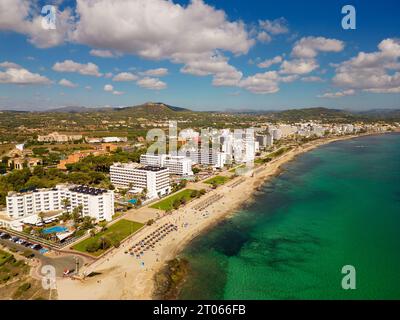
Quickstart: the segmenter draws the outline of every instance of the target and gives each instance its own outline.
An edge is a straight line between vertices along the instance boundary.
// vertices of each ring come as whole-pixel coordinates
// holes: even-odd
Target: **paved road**
[[[65,255],[60,257],[54,258],[43,255],[37,251],[15,243],[11,241],[3,239],[0,239],[0,244],[1,244],[11,249],[19,250],[19,253],[23,253],[25,251],[30,251],[34,253],[36,258],[40,259],[42,265],[53,265],[56,269],[56,275],[60,277],[62,276],[65,269],[74,270],[76,265],[75,257],[78,258],[79,264],[81,267],[84,262],[83,258],[76,255]]]

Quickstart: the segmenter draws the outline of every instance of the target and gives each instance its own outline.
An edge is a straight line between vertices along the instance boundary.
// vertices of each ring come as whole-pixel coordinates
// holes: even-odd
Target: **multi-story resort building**
[[[267,133],[268,134],[256,134],[255,139],[256,137],[256,140],[259,144],[260,148],[267,148],[273,146],[273,137],[272,135]]]
[[[183,156],[175,156],[163,154],[159,155],[143,154],[140,158],[140,163],[145,166],[161,167],[165,167],[169,169],[169,173],[172,174],[184,176],[189,176],[193,175],[192,168],[192,160]]]
[[[199,164],[208,166],[212,166],[216,168],[223,168],[226,162],[227,158],[227,154],[223,152],[216,151],[212,148],[203,150],[201,149],[188,148],[184,148],[179,151],[179,156],[191,159],[193,164]]]
[[[145,166],[135,163],[114,163],[110,168],[110,175],[111,181],[116,187],[129,188],[134,192],[139,193],[146,190],[147,198],[157,198],[169,194],[171,190],[169,179],[169,169],[164,167],[154,166]]]
[[[6,211],[9,224],[15,228],[19,227],[24,223],[36,223],[39,213],[53,213],[53,216],[61,213],[66,210],[70,212],[75,208],[81,205],[82,211],[81,213],[83,217],[89,216],[97,221],[111,221],[114,214],[114,192],[111,190],[107,190],[82,186],[57,185],[54,189],[37,189],[32,191],[22,192],[10,192],[6,199],[7,204]]]
[[[82,135],[73,135],[59,134],[58,132],[54,132],[47,135],[39,135],[37,139],[40,142],[56,142],[63,143],[71,141],[77,141],[82,139],[83,138]]]

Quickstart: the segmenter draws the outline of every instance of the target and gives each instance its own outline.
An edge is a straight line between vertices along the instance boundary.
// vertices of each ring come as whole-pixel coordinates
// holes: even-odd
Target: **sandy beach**
[[[346,136],[314,141],[292,150],[268,163],[256,168],[254,174],[250,172],[243,176],[239,176],[231,180],[224,185],[189,203],[185,206],[158,220],[154,224],[143,229],[122,244],[118,249],[114,249],[99,260],[81,270],[87,275],[93,272],[100,273],[93,277],[87,277],[83,280],[61,279],[57,281],[58,298],[62,300],[67,299],[151,299],[154,287],[154,274],[164,266],[165,262],[173,258],[195,237],[217,223],[233,214],[244,204],[252,201],[255,190],[273,176],[279,173],[282,165],[292,160],[298,155],[330,142],[354,138],[356,136]],[[132,245],[137,243],[165,224],[172,224],[177,226],[177,231],[172,231],[156,244],[154,248],[148,250],[139,258],[129,255],[127,251]]]

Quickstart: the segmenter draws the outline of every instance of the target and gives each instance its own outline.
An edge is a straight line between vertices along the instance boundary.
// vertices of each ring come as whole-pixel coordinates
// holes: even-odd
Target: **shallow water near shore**
[[[331,143],[299,156],[296,160],[285,165],[282,173],[265,184],[256,195],[255,201],[228,219],[220,223],[192,241],[181,255],[190,262],[191,270],[178,298],[185,299],[400,299],[400,278],[398,273],[400,269],[400,134],[375,135]],[[353,265],[356,269],[356,290],[343,290],[341,286],[342,277],[341,270],[344,265]]]

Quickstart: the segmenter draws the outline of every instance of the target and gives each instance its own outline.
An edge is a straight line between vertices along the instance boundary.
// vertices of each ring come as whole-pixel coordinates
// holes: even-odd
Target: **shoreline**
[[[254,191],[275,176],[282,172],[282,166],[293,160],[298,156],[314,149],[333,142],[347,140],[370,135],[379,135],[384,133],[375,133],[337,137],[313,141],[293,149],[265,164],[254,168],[254,176],[239,176],[198,199],[194,200],[171,214],[160,219],[155,223],[130,239],[122,246],[100,260],[87,267],[86,274],[95,271],[101,275],[83,280],[57,279],[57,286],[59,299],[150,299],[154,298],[156,287],[155,276],[164,270],[169,261],[177,257],[191,241],[230,216],[234,215],[244,206],[255,200]],[[128,247],[156,229],[165,223],[172,223],[178,226],[179,230],[171,234],[154,249],[148,252],[139,260],[126,253]],[[200,211],[193,208],[214,196],[218,196],[218,200],[212,202],[204,209]],[[242,179],[241,183],[235,184]]]

